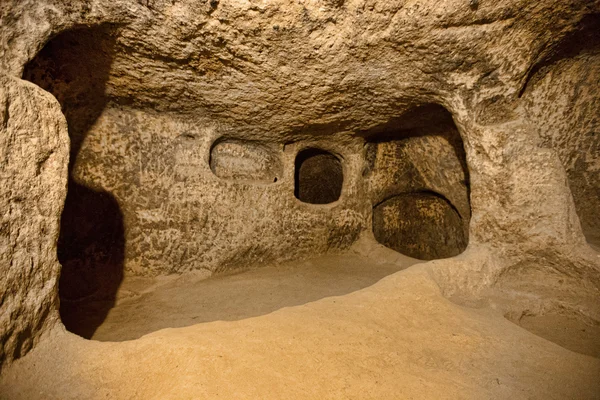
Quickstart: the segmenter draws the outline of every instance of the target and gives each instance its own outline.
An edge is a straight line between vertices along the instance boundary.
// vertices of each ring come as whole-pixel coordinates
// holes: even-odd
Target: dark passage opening
[[[425,259],[435,259],[444,258],[460,254],[466,246],[467,242],[466,234],[461,216],[448,200],[438,194],[430,192],[416,192],[397,195],[375,206],[373,210],[373,226],[374,234],[378,241],[395,250],[414,258]]]
[[[376,239],[384,245],[411,257],[427,260],[451,257],[459,254],[466,249],[468,242],[468,227],[470,218],[469,177],[462,140],[449,112],[439,105],[431,104],[415,108],[383,125],[362,133],[366,140],[367,171],[364,176],[369,180],[370,194],[373,206],[373,232]]]
[[[61,33],[48,42],[44,48],[26,65],[23,77],[54,95],[60,103],[68,124],[69,135],[71,140],[71,156],[69,170],[68,192],[61,220],[61,228],[57,248],[58,258],[62,266],[59,283],[60,309],[61,319],[68,330],[87,338],[91,337],[98,326],[104,321],[109,309],[113,307],[117,290],[123,277],[124,244],[125,246],[123,216],[116,200],[113,195],[103,190],[85,186],[74,177],[74,169],[83,142],[90,129],[107,105],[105,88],[114,54],[116,26],[105,24],[99,26],[78,28]]]
[[[341,194],[343,183],[343,169],[340,160],[333,154],[323,150],[314,148],[302,150],[297,156],[295,162],[295,196],[300,200],[307,203],[316,204],[327,204],[332,203],[338,200]]]

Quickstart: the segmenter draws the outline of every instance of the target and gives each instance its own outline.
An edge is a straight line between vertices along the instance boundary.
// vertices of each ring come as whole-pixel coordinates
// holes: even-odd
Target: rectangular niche
[[[343,170],[342,165],[338,157],[327,151],[315,148],[308,148],[298,153],[295,163],[295,194],[296,198],[305,203],[318,204],[329,204],[338,200],[341,194],[343,183]]]
[[[234,139],[222,139],[215,142],[211,149],[210,158],[210,167],[214,174],[220,178],[224,179],[265,184],[277,182],[283,174],[283,166],[280,152],[274,144],[267,144],[254,141],[249,141]]]

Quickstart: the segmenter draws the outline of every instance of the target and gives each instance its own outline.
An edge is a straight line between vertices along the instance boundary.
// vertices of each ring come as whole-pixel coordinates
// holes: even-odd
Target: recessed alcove
[[[267,184],[277,182],[283,173],[283,169],[280,152],[276,145],[255,141],[232,139],[220,139],[215,142],[211,148],[209,164],[211,169],[216,176],[224,179]]]
[[[373,234],[380,243],[401,253],[419,259],[427,260],[451,257],[459,254],[466,249],[468,242],[468,228],[470,216],[469,187],[469,177],[462,140],[449,112],[439,105],[427,104],[410,110],[401,116],[363,133],[366,140],[366,168],[365,177],[369,183],[370,196],[373,204]]]
[[[295,194],[296,198],[305,203],[318,204],[328,204],[337,201],[340,197],[344,180],[343,173],[343,168],[340,159],[330,152],[316,148],[308,148],[299,152],[295,160]]]
[[[67,121],[71,146],[67,197],[64,205],[57,248],[57,255],[62,267],[59,283],[60,311],[61,318],[67,329],[89,339],[114,304],[117,290],[123,279],[125,249],[124,224],[123,214],[119,204],[112,193],[79,180],[74,175],[74,169],[79,157],[82,146],[90,130],[107,106],[106,86],[114,56],[117,27],[111,24],[102,24],[91,27],[79,27],[63,32],[51,39],[37,55],[25,66],[23,77],[53,94],[59,102]]]
[[[448,200],[436,193],[430,192],[410,192],[412,193],[399,194],[376,205],[373,209],[373,229],[375,237],[379,242],[410,257],[427,260],[445,258],[460,254],[466,248],[467,240],[461,216]]]

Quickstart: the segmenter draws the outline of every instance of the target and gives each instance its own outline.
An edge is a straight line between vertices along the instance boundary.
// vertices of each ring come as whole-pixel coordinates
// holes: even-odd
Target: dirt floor
[[[548,314],[539,316],[525,316],[518,321],[518,324],[525,329],[546,339],[578,353],[590,355],[600,359],[600,326],[587,324],[578,318],[554,314]]]
[[[530,332],[505,319],[500,311],[487,308],[464,308],[444,299],[424,264],[413,265],[416,260],[402,259],[385,265],[356,255],[343,255],[268,267],[208,279],[195,275],[157,279],[125,279],[117,303],[100,326],[94,327],[91,341],[57,328],[35,349],[5,372],[0,381],[0,399],[197,399],[202,398],[303,399],[600,399],[600,359],[585,354],[600,356],[598,327],[582,325],[580,321],[550,316],[522,318],[519,323]],[[85,316],[93,307],[81,313],[85,330]]]
[[[207,278],[190,273],[184,275],[158,278],[126,278],[119,291],[116,305],[97,328],[96,308],[103,309],[103,304],[83,303],[68,317],[79,321],[72,331],[78,334],[84,333],[92,339],[103,341],[119,341],[136,339],[144,335],[164,328],[189,326],[194,324],[215,321],[235,321],[267,314],[282,308],[305,304],[327,297],[345,295],[372,285],[384,277],[390,275],[419,261],[406,257],[401,264],[381,264],[367,263],[362,259],[350,256],[330,256],[318,259],[276,266],[269,266]]]

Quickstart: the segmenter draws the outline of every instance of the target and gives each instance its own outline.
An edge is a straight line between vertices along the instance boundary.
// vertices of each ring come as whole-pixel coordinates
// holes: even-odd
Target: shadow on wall
[[[440,105],[428,104],[410,110],[401,116],[360,134],[366,139],[366,151],[367,167],[365,174],[373,207],[373,232],[376,239],[386,246],[411,257],[427,260],[451,257],[462,253],[467,247],[470,216],[470,195],[469,174],[462,140],[450,113]]]
[[[116,292],[123,278],[124,248],[125,244],[123,218],[119,205],[113,196],[108,192],[87,187],[77,182],[73,177],[73,169],[85,137],[107,104],[105,88],[115,51],[116,25],[104,24],[94,27],[81,27],[64,32],[55,37],[26,65],[23,78],[39,86],[56,97],[67,120],[71,145],[68,192],[62,217],[57,252],[62,268],[59,284],[60,308],[61,319],[68,330],[87,338],[91,337],[115,303]]]

